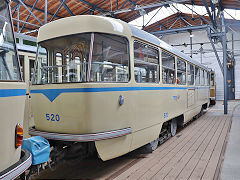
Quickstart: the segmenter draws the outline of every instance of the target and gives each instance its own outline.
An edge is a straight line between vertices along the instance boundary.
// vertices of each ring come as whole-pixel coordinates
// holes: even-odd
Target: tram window
[[[200,85],[200,71],[198,67],[195,67],[195,85]]]
[[[206,71],[204,71],[205,82],[204,85],[207,86],[209,81],[208,80],[208,72]]]
[[[45,41],[39,44],[39,48],[40,50],[45,48],[45,53],[38,52],[38,60],[35,79],[34,83],[41,84],[47,83],[84,82],[128,82],[129,78],[129,57],[128,42],[126,38],[114,35],[99,33],[81,33],[83,34],[72,35],[56,38],[52,40]]]
[[[134,42],[134,69],[135,79],[137,83],[158,83],[159,81],[159,53],[157,49],[152,47],[148,45],[137,42]]]
[[[93,55],[91,71],[91,76],[90,81],[97,82],[128,82],[129,78],[129,56],[128,43],[127,39],[119,36],[114,35],[102,34],[96,34],[94,41]]]
[[[210,85],[210,74],[211,73],[207,72],[207,78],[208,82],[207,80],[207,85]]]
[[[188,85],[194,85],[194,66],[193,65],[188,63],[188,67],[187,65],[188,69],[187,68],[188,75]]]
[[[54,69],[53,67],[54,78],[55,79],[53,79],[55,83],[61,83],[63,79],[63,77],[66,77],[64,73],[63,73],[65,69],[66,66],[63,66],[63,55],[61,53],[57,52],[56,54],[55,52],[54,63],[56,65]]]
[[[174,56],[163,50],[162,51],[162,82],[165,84],[175,84],[175,56]]]
[[[32,79],[34,71],[34,66],[35,62],[34,59],[30,59],[29,62],[29,70],[30,74],[29,72],[29,78]]]
[[[214,80],[214,73],[210,73],[210,86],[214,86],[215,85]]]
[[[204,76],[204,72],[201,68],[200,70],[200,85],[203,86],[204,84],[205,77]]]
[[[11,80],[17,81],[21,80],[20,69],[15,48],[16,48],[14,41],[13,33],[11,25],[12,24],[10,20],[9,12],[7,7],[7,3],[3,2],[1,2],[0,21],[0,80],[2,80],[13,81]]]
[[[48,74],[49,69],[47,65],[48,65],[47,58],[47,52],[46,48],[39,47],[38,50],[37,62],[36,71],[34,76],[34,80],[33,83],[38,84],[44,84],[48,83],[49,72]]]
[[[181,85],[185,85],[186,83],[186,62],[184,60],[178,59],[177,60],[177,84]]]

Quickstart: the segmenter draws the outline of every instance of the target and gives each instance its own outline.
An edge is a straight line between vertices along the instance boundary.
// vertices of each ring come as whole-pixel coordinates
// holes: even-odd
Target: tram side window
[[[208,77],[208,82],[207,83],[209,84],[206,84],[210,86],[210,72],[207,73]]]
[[[185,85],[186,83],[186,62],[180,59],[177,59],[177,84],[181,85]]]
[[[11,26],[12,24],[10,20],[9,12],[7,6],[8,6],[6,2],[5,1],[1,1],[0,8],[0,80],[15,81],[19,81],[21,80],[19,64],[18,65],[18,60],[16,52],[12,28]]]
[[[128,43],[127,39],[119,36],[107,34],[97,34],[95,33],[93,50],[92,59],[91,71],[90,80],[92,82],[128,82],[129,78],[129,56]]]
[[[193,65],[188,63],[188,67],[187,65],[188,69],[187,68],[188,75],[188,85],[194,85],[194,66]]]
[[[134,42],[134,67],[135,81],[138,83],[158,83],[159,81],[159,50],[153,47],[142,43],[136,42]]]
[[[174,56],[163,50],[162,51],[162,82],[165,84],[175,84],[176,80],[175,82],[175,56]]]
[[[209,75],[207,71],[204,71],[205,83],[204,85],[207,86],[209,81],[208,78],[209,80]]]
[[[55,54],[55,59],[54,59],[56,66],[57,67],[53,69],[54,75],[54,82],[57,83],[61,83],[63,79],[63,74],[62,70],[64,70],[60,67],[63,67],[63,56],[62,54],[58,52],[58,53]]]
[[[200,71],[198,67],[195,67],[195,85],[200,85]]]
[[[200,85],[203,86],[204,84],[205,77],[204,76],[204,72],[201,68],[200,70]]]
[[[214,73],[210,73],[210,86],[214,86],[215,84],[215,83],[214,80],[215,82],[214,77]]]
[[[32,83],[39,84],[44,84],[49,83],[48,79],[49,75],[49,67],[47,66],[48,64],[47,58],[48,56],[46,48],[40,47],[38,49],[37,63],[36,70],[34,77],[34,82]]]

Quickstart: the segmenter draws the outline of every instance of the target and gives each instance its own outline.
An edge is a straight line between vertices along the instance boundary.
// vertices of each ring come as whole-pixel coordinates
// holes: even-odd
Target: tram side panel
[[[133,129],[133,138],[131,148],[133,150],[144,145],[148,142],[150,142],[158,138],[160,134],[163,123],[171,119],[180,115],[184,112],[185,108],[184,109],[186,96],[184,90],[175,90],[173,86],[171,90],[164,90],[165,88],[168,89],[168,87],[161,86],[161,90],[151,91],[136,92],[133,102],[137,105],[131,110],[135,113],[135,118],[131,120]]]
[[[52,101],[50,100],[44,95],[40,93],[32,93],[32,103],[34,107],[33,112],[35,119],[35,125],[38,130],[43,130],[49,132],[79,134],[83,134],[110,131],[128,127],[132,127],[132,135],[106,140],[98,141],[95,142],[98,152],[103,160],[110,159],[124,154],[158,138],[163,123],[173,118],[182,114],[186,109],[186,90],[179,90],[173,87],[172,90],[165,90],[163,86],[160,90],[152,91],[146,90],[142,90],[118,92],[90,92],[68,93],[62,93]],[[121,107],[119,104],[119,97],[121,94],[124,98],[124,103]],[[94,88],[103,88],[102,84],[96,85],[95,83]],[[109,87],[117,86],[109,84],[104,86],[104,88]],[[44,85],[45,90],[48,89],[48,85]],[[136,83],[129,86],[125,86],[130,88]],[[50,87],[54,89],[54,84]],[[159,85],[154,87],[159,89]],[[36,87],[40,90],[40,85]],[[89,84],[88,88],[92,86]],[[164,87],[168,89],[170,87]]]
[[[70,134],[87,134],[117,130],[129,127],[131,127],[130,121],[134,118],[134,114],[132,111],[132,107],[131,94],[134,92],[122,91],[110,91],[106,92],[89,92],[61,93],[52,101],[44,95],[40,93],[32,93],[32,105],[34,106],[33,113],[35,120],[35,125],[37,129],[49,132],[65,133]],[[132,134],[108,140],[95,141],[96,147],[100,156],[103,160],[106,160],[120,156],[129,152],[130,146],[132,139]],[[105,88],[109,88],[113,87],[117,88],[116,85],[108,84],[77,84],[78,88],[94,88],[100,91]],[[121,107],[119,104],[119,96],[124,97],[124,103]],[[123,84],[118,84],[119,88],[122,88]],[[43,88],[48,89],[48,85],[44,85]],[[49,87],[54,88],[54,85],[50,85]],[[38,91],[39,90],[41,86],[37,86]],[[63,87],[67,89],[67,84]]]
[[[37,129],[49,132],[67,133],[76,134],[83,134],[101,132],[120,129],[130,127],[130,119],[134,118],[132,112],[131,101],[129,97],[132,92],[121,92],[111,91],[105,92],[80,92],[68,93],[64,92],[60,94],[52,101],[42,93],[32,93],[32,104],[35,108],[33,109],[33,113],[35,121],[35,125]],[[103,90],[105,88],[110,88],[114,86],[108,85],[103,86],[102,84],[94,85],[83,85],[79,84],[78,88],[86,87],[96,89],[99,91]],[[54,85],[43,85],[44,91],[52,91],[48,87],[54,88]],[[124,98],[124,103],[121,107],[119,104],[119,97],[121,94]],[[42,88],[38,85],[37,88],[39,90]],[[60,90],[58,84],[58,90],[62,91]],[[64,87],[67,88],[67,85]],[[34,90],[32,87],[32,91]]]
[[[158,138],[162,127],[163,123],[181,115],[188,115],[190,120],[191,119],[200,112],[203,104],[208,103],[208,100],[205,95],[208,90],[206,87],[201,94],[199,92],[198,98],[192,106],[187,107],[187,89],[179,90],[169,90],[147,91],[138,91],[129,93],[127,97],[127,101],[132,104],[131,108],[132,108],[127,117],[131,117],[129,121],[133,130],[130,151],[134,150]],[[129,139],[129,137],[124,138],[118,138],[109,140],[97,141],[95,142],[97,149],[103,160],[107,160],[121,155],[121,153],[117,154],[119,152],[119,148],[124,150],[126,148],[125,143],[122,143],[124,139]],[[173,89],[178,87],[174,86]],[[164,89],[165,87],[161,87]]]
[[[22,127],[22,120],[24,116],[24,108],[25,98],[24,94],[21,96],[13,96],[5,94],[5,97],[1,97],[0,103],[1,117],[1,123],[0,130],[2,138],[1,137],[0,153],[1,155],[0,172],[9,167],[15,163],[20,159],[20,156],[21,148],[15,148],[15,130],[16,126],[20,121]],[[14,90],[18,91],[18,89],[26,89],[26,85],[23,83],[18,83],[10,82],[12,83],[4,82],[0,82],[1,90],[8,89],[6,90],[10,91],[14,92]]]

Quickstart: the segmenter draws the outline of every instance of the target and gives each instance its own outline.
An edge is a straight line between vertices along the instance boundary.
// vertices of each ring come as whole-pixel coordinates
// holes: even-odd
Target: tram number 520
[[[60,117],[59,114],[54,115],[56,114],[46,114],[46,120],[49,121],[58,121],[56,122],[60,121]]]

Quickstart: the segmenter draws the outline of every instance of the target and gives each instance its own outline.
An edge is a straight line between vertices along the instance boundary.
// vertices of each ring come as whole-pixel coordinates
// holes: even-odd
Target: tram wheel
[[[176,119],[172,119],[171,122],[171,135],[174,136],[175,136],[177,129],[177,120]]]
[[[157,139],[147,144],[139,149],[139,152],[141,153],[148,154],[146,153],[151,153],[155,150],[157,149],[159,141],[159,138],[157,138]]]
[[[158,137],[157,139],[149,143],[152,151],[156,150],[158,146],[159,141]]]

